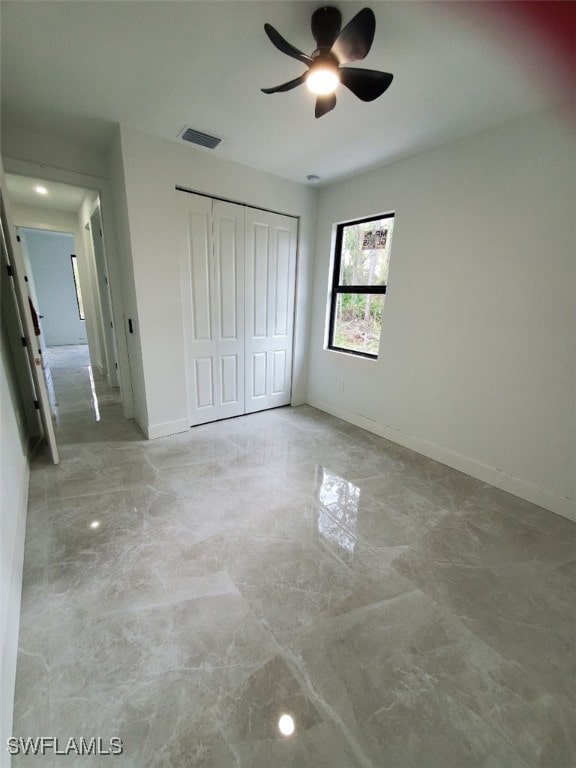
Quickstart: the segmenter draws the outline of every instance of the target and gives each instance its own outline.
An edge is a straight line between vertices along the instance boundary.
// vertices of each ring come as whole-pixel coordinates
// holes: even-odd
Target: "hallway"
[[[118,399],[96,375],[93,387],[82,350],[64,348],[49,354],[60,408],[57,436],[62,462],[56,467],[39,457],[32,466],[13,733],[16,737],[57,736],[62,749],[70,738],[122,738],[123,755],[68,758],[71,765],[116,765],[134,768],[547,768],[574,766],[574,523],[309,407],[283,408],[202,426],[171,437],[146,442],[133,422],[124,420]],[[61,766],[66,757],[13,757],[13,765]],[[295,734],[282,736],[277,727],[282,714],[291,716]]]
[[[105,429],[122,417],[120,394],[119,389],[109,387],[104,376],[93,370],[87,345],[72,345],[48,347],[48,360],[57,401],[57,414],[58,444],[79,443],[90,439],[90,435],[96,436],[101,430],[95,429],[94,425],[100,423]]]

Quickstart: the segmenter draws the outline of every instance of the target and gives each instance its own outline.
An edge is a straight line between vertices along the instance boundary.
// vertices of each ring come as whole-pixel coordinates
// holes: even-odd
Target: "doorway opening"
[[[76,187],[66,184],[6,174],[8,197],[24,264],[28,294],[51,411],[57,425],[86,419],[100,421],[102,404],[122,403],[122,398],[112,302],[109,285],[105,243],[98,191]]]

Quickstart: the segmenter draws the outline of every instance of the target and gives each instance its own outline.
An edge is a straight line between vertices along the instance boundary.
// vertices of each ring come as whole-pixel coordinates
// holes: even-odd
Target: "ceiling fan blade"
[[[267,23],[264,26],[265,31],[271,41],[275,47],[285,54],[299,60],[308,65],[312,62],[312,58],[300,51],[285,40],[276,29]]]
[[[270,94],[278,92],[283,92],[288,91],[296,87],[304,82],[306,77],[307,72],[293,80],[287,82],[278,86],[269,88],[262,88],[261,91],[267,94]]]
[[[368,53],[370,49],[374,38],[375,30],[375,17],[373,11],[368,8],[364,8],[356,14],[340,33],[333,45],[331,51],[338,59],[341,64],[363,59]]]
[[[333,7],[320,7],[313,13],[311,21],[311,30],[318,48],[324,47],[331,48],[338,36],[341,30],[342,17],[340,11]]]
[[[336,105],[336,98],[335,94],[326,94],[328,95],[317,96],[315,110],[315,117],[317,118],[321,117],[333,109]]]
[[[340,79],[342,84],[348,88],[360,99],[367,102],[374,100],[380,96],[389,86],[393,79],[393,75],[389,73],[357,68],[350,68],[344,67],[340,69]]]

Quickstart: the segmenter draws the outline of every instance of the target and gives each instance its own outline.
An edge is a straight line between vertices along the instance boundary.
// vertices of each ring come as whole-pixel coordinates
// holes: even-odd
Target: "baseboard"
[[[172,422],[153,425],[149,425],[146,429],[143,430],[148,439],[154,439],[187,431],[190,429],[190,423],[189,419],[185,419]]]
[[[417,437],[413,436],[354,413],[318,398],[308,397],[308,403],[312,406],[396,443],[413,450],[437,461],[550,511],[576,522],[576,502],[540,488],[514,476]]]

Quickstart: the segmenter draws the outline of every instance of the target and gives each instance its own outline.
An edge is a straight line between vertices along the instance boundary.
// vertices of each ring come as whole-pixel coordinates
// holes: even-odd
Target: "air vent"
[[[186,141],[192,143],[212,149],[218,146],[221,141],[221,139],[199,131],[192,128],[185,128],[181,134],[181,138]]]

